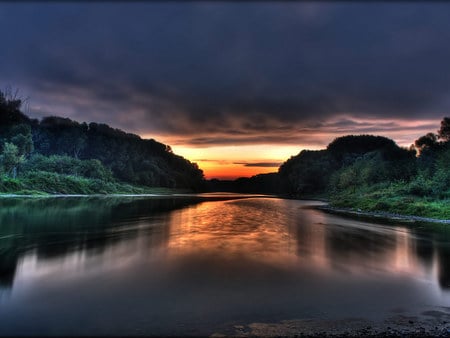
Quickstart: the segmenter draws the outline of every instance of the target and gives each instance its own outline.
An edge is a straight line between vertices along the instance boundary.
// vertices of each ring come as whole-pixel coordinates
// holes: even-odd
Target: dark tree
[[[450,117],[444,117],[442,121],[441,122],[441,126],[439,130],[438,129],[438,134],[439,138],[445,142],[449,142],[450,140]]]
[[[20,111],[20,109],[22,104],[22,100],[18,99],[15,97],[9,97],[4,93],[0,91],[0,127],[4,128],[5,127],[15,124],[26,123],[30,123],[31,121],[27,116]]]
[[[416,140],[414,144],[414,145],[420,152],[427,148],[434,148],[437,146],[438,142],[437,143],[438,136],[435,134],[430,132]]]

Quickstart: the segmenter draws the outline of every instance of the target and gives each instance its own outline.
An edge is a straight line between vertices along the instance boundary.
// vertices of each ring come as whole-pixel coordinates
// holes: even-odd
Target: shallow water
[[[419,313],[450,306],[450,232],[443,226],[408,227],[394,224],[375,224],[332,215],[310,208],[315,202],[260,197],[224,195],[202,195],[198,197],[156,198],[81,198],[37,199],[4,199],[0,201],[0,334],[78,335],[87,334],[123,335],[144,334],[166,335],[227,333],[233,325],[305,318],[336,319],[355,317],[375,319],[398,313]]]

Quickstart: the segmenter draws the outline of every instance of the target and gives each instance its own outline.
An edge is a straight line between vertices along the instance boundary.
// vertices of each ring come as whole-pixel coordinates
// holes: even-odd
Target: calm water
[[[0,199],[0,334],[50,334],[59,335],[82,334],[152,334],[161,335],[226,333],[233,325],[255,322],[268,322],[298,318],[341,318],[354,317],[379,318],[395,312],[414,313],[450,305],[450,233],[444,226],[408,228],[404,226],[377,224],[343,218],[318,211],[308,207],[319,202],[312,202],[256,197],[224,200],[216,196],[212,201],[207,198],[70,198],[48,199]]]

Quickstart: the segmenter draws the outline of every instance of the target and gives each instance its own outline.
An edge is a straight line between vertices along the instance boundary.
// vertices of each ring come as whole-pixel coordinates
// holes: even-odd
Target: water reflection
[[[298,201],[266,199],[249,199],[219,203],[207,203],[174,212],[171,221],[169,240],[167,244],[169,253],[183,256],[197,252],[230,257],[243,257],[270,262],[279,266],[287,265],[299,267],[310,266],[324,270],[337,270],[365,275],[369,273],[387,273],[408,274],[423,278],[431,274],[434,266],[438,265],[439,280],[442,288],[449,287],[445,280],[445,272],[450,268],[446,265],[448,238],[440,234],[442,243],[432,237],[433,231],[418,234],[412,229],[400,226],[374,224],[341,218],[313,210],[300,208]]]
[[[66,256],[88,257],[94,255],[98,255],[117,246],[117,242],[128,241],[134,241],[142,234],[147,234],[141,238],[149,238],[152,242],[150,247],[166,241],[168,236],[168,227],[156,227],[159,225],[168,223],[169,211],[202,201],[196,198],[165,198],[155,199],[123,198],[66,198],[46,199],[0,199],[0,286],[7,287],[12,285],[18,262],[22,256],[27,255],[26,260],[33,256],[32,260],[52,264],[56,261],[63,261],[70,266],[71,259],[66,260]]]
[[[337,317],[343,315],[377,315],[396,307],[447,306],[450,301],[449,285],[450,234],[442,227],[409,227],[379,224],[343,218],[308,208],[311,202],[265,198],[232,199],[228,196],[199,196],[159,199],[140,198],[118,199],[113,198],[13,200],[0,200],[0,289],[9,290],[6,295],[0,295],[0,334],[127,334],[139,332],[160,335],[185,333],[192,328],[191,334],[207,334],[226,322],[253,320],[269,321],[281,319],[322,316]]]

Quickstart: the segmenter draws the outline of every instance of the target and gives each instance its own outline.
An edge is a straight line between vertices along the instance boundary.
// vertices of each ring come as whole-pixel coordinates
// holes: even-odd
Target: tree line
[[[71,119],[54,116],[46,117],[41,120],[31,119],[21,111],[22,100],[10,97],[0,91],[0,173],[4,179],[18,179],[32,176],[59,175],[68,175],[102,180],[107,182],[114,181],[123,182],[138,186],[155,187],[180,188],[199,190],[204,183],[203,173],[197,165],[178,155],[174,154],[169,146],[151,139],[143,139],[136,135],[99,123],[80,123]]]
[[[337,193],[383,183],[401,183],[409,187],[409,194],[420,196],[431,196],[444,198],[449,196],[450,171],[448,170],[450,163],[450,118],[446,117],[442,120],[440,129],[435,133],[429,133],[419,138],[408,148],[399,147],[393,140],[385,137],[369,135],[350,135],[337,138],[328,145],[326,149],[317,151],[304,150],[281,165],[278,172],[284,185],[284,191],[292,195],[303,195],[327,193]]]

